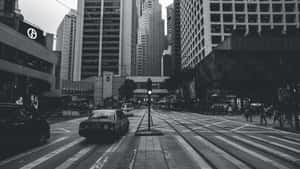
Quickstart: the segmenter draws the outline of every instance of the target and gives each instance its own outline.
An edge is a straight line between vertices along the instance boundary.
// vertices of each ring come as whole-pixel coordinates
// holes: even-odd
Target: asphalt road
[[[138,127],[146,126],[147,116],[141,121],[142,117],[146,110],[134,110],[135,116],[130,118],[130,130],[126,136],[114,141],[110,140],[102,141],[88,142],[83,138],[78,135],[78,125],[83,119],[79,119],[58,123],[51,126],[51,138],[47,144],[37,147],[33,147],[3,156],[0,162],[0,169],[91,169],[199,169],[197,168],[214,169],[249,169],[253,168],[262,169],[300,169],[300,135],[249,124],[243,122],[230,120],[217,116],[211,116],[188,113],[182,113],[170,111],[153,110],[153,128],[162,132],[164,136],[135,136],[134,134]]]

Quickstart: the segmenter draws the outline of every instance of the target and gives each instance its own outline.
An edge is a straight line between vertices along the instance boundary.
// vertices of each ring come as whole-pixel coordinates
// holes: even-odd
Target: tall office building
[[[175,17],[174,4],[169,4],[171,5],[167,6],[167,37],[169,45],[173,45],[174,41],[175,25]]]
[[[181,39],[180,16],[180,4],[181,0],[174,0],[174,38],[173,36],[174,44],[172,50],[172,52],[176,60],[175,61],[175,74],[177,74],[181,69]]]
[[[135,7],[135,1],[129,0],[82,0],[78,2],[78,13],[76,39],[75,71],[74,76],[75,80],[84,79],[95,76],[101,76],[105,71],[114,73],[114,75],[131,75],[131,59],[133,46],[132,42],[133,34],[133,7]]]
[[[188,0],[181,0],[180,3],[181,37],[181,47],[182,67],[193,67],[209,54],[213,49],[217,45],[229,36],[230,36],[233,30],[237,30],[242,33],[261,32],[269,31],[273,28],[273,31],[285,33],[291,31],[296,31],[300,24],[300,4],[299,0],[229,0],[226,1],[216,0],[194,1]]]
[[[64,18],[60,24],[58,28],[57,33],[56,50],[61,52],[61,56],[60,75],[61,79],[66,80],[73,80],[74,66],[75,49],[76,21],[76,12],[75,10],[71,10]]]
[[[158,0],[146,0],[142,2],[141,6],[142,8],[139,19],[138,38],[137,48],[136,65],[136,75],[143,76],[161,76],[161,59],[164,47],[164,20],[162,20],[161,11],[162,7]]]

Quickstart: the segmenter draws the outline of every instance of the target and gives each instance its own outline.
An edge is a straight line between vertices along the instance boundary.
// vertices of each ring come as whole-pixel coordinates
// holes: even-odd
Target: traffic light
[[[147,94],[150,95],[152,94],[152,81],[149,77],[147,83]]]

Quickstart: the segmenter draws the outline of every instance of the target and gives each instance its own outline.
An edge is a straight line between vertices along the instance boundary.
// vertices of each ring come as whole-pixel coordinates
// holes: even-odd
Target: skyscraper
[[[230,36],[233,30],[237,30],[243,33],[260,32],[264,32],[272,30],[278,32],[282,32],[282,33],[294,31],[300,26],[300,15],[299,0],[268,0],[260,1],[256,0],[240,1],[218,1],[210,0],[202,1],[180,0],[181,40],[181,47],[182,67],[193,67],[203,59],[221,42],[229,36]]]
[[[158,1],[159,0],[146,0],[142,2],[142,12],[139,17],[138,40],[137,46],[136,67],[136,74],[140,76],[160,76],[161,72],[161,59],[163,51],[164,45],[164,20],[162,20],[161,11],[162,8]]]
[[[66,80],[73,80],[74,66],[75,49],[76,21],[76,12],[75,10],[71,10],[64,18],[60,24],[58,28],[57,33],[56,50],[61,51],[61,63],[60,68],[61,70],[60,75],[61,79]]]
[[[130,0],[83,0],[78,2],[78,19],[77,23],[76,44],[75,71],[74,76],[76,80],[84,79],[95,76],[101,76],[104,71],[112,72],[116,75],[131,74],[131,66],[132,44],[133,30],[132,26],[133,18],[133,7],[135,7],[134,1]]]

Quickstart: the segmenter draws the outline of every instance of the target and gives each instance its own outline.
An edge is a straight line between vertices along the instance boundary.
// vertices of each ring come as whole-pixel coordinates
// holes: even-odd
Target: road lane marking
[[[67,160],[63,163],[54,169],[66,169],[70,167],[77,161],[84,156],[94,148],[96,146],[90,146],[88,147],[87,147],[83,149]]]
[[[0,162],[0,166],[2,166],[13,161],[18,160],[18,159],[29,155],[30,154],[37,152],[41,150],[49,147],[50,146],[62,141],[67,139],[69,137],[62,137],[60,138],[59,138],[51,142],[50,143],[40,147],[35,148],[32,150],[22,153],[18,155],[5,160]]]
[[[64,128],[55,128],[50,131],[54,133],[57,131],[62,131],[64,133],[70,133],[71,131]],[[62,132],[57,132],[60,133]]]
[[[280,147],[284,149],[287,149],[288,150],[296,153],[300,153],[300,150],[299,150],[295,148],[290,147],[282,144],[278,143],[268,140],[258,137],[254,136],[248,136],[250,137],[261,141],[266,143]]]
[[[249,126],[248,124],[244,124],[244,125],[237,127],[233,129],[230,130],[232,131],[237,131],[241,129]]]
[[[184,139],[180,136],[174,136],[181,145],[186,151],[193,159],[200,168],[201,169],[212,169],[212,167],[197,153]]]
[[[295,158],[294,157],[284,153],[280,151],[278,151],[276,150],[262,145],[251,141],[240,137],[238,136],[232,136],[235,138],[238,140],[239,140],[255,147],[259,148],[272,154],[276,156],[279,156],[285,159],[290,161],[295,162],[299,161],[299,159]]]
[[[200,136],[195,136],[195,138],[199,140],[202,143],[217,153],[221,154],[225,159],[229,161],[233,164],[239,168],[244,169],[252,169],[249,167],[243,162],[237,159],[231,155],[221,149],[213,144],[206,140]]]
[[[90,167],[90,169],[101,169],[103,168],[105,163],[108,161],[109,155],[111,153],[115,152],[119,147],[126,137],[124,135],[121,140],[118,142],[111,145],[101,156],[95,163],[95,164]]]
[[[133,169],[136,158],[137,153],[137,149],[134,149],[132,158],[129,165],[129,169]]]
[[[81,139],[78,139],[66,145],[65,145],[62,147],[49,153],[34,161],[26,165],[19,169],[31,169],[35,167],[52,158],[62,152],[68,149],[81,142],[82,140],[83,142],[83,138],[79,138]]]
[[[286,135],[286,138],[296,141],[300,142],[300,139],[295,138],[291,137],[287,137]]]
[[[210,124],[205,125],[205,127],[216,126],[217,126],[226,122],[228,122],[228,120],[223,120],[225,121],[221,121]],[[201,119],[201,121],[202,121],[202,120]]]
[[[290,144],[296,145],[300,145],[300,142],[293,141],[282,138],[275,137],[273,136],[268,136],[271,138],[279,140]]]
[[[279,163],[276,163],[278,162],[272,160],[269,158],[267,158],[267,157],[257,153],[251,150],[241,146],[221,136],[214,136],[218,139],[236,148],[249,154],[254,157],[259,159],[263,161],[271,164],[275,167],[279,169],[289,169],[289,168],[284,166]]]

